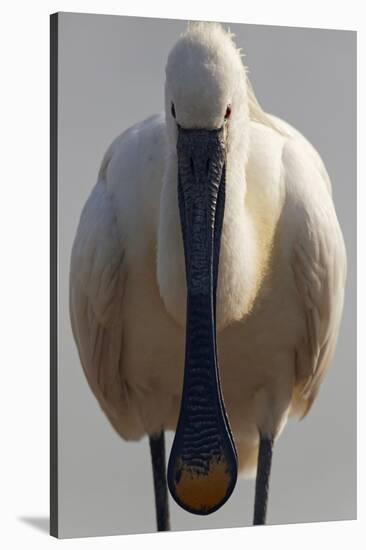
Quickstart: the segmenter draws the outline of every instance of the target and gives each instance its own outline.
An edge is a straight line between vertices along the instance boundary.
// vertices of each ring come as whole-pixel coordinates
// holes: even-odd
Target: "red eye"
[[[229,105],[226,110],[225,117],[225,119],[228,119],[230,117],[231,113],[231,106]]]

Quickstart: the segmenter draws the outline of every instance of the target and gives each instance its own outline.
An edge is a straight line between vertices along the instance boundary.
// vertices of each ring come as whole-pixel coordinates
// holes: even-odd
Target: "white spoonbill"
[[[165,113],[143,120],[116,138],[105,154],[96,184],[83,209],[72,252],[70,282],[70,308],[73,331],[84,371],[94,394],[116,431],[127,441],[150,436],[158,530],[169,530],[168,491],[183,508],[196,514],[208,514],[219,508],[230,496],[238,473],[257,473],[253,524],[265,523],[273,444],[291,414],[303,417],[312,404],[334,352],[342,313],[346,272],[345,247],[332,200],[330,179],[317,152],[300,133],[279,119],[265,113],[257,102],[232,35],[216,23],[191,23],[172,49],[166,65]],[[176,430],[166,475],[164,430]]]

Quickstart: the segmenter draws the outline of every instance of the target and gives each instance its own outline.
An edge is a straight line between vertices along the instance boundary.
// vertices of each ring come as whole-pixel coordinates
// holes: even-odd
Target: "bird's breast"
[[[226,204],[222,231],[219,264],[216,310],[217,314],[217,329],[221,330],[232,323],[240,320],[250,312],[263,279],[263,264],[268,256],[268,251],[261,250],[260,245],[264,244],[260,237],[260,232],[254,220],[245,214],[244,207],[230,202]],[[186,280],[183,243],[178,208],[172,196],[167,208],[162,203],[158,240],[157,269],[157,276],[161,298],[167,311],[179,325],[185,326],[186,318]],[[170,192],[175,195],[176,191],[172,186]]]

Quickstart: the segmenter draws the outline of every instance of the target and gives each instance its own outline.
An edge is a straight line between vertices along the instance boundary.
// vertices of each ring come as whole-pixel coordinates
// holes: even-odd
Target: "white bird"
[[[170,493],[185,510],[204,515],[218,509],[230,496],[238,474],[257,473],[254,524],[265,523],[269,478],[273,444],[291,415],[303,416],[308,412],[334,353],[343,306],[346,271],[346,253],[332,198],[331,184],[322,160],[310,143],[287,123],[264,112],[257,101],[232,34],[215,23],[191,23],[174,46],[166,64],[165,113],[148,118],[123,132],[107,150],[95,185],[82,212],[72,252],[70,279],[70,308],[73,331],[84,372],[97,400],[117,432],[127,441],[149,436],[152,455],[158,530],[169,530],[164,431],[176,430],[167,475]]]

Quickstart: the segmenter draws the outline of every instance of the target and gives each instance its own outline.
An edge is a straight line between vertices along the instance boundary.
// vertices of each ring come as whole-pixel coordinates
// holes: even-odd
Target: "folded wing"
[[[290,263],[299,297],[304,323],[304,334],[296,349],[296,369],[297,383],[293,406],[295,414],[306,415],[316,396],[323,378],[329,366],[335,350],[343,308],[346,273],[346,253],[342,234],[338,222],[332,198],[329,179],[323,166],[319,167],[308,156],[302,153],[301,144],[294,140],[284,151],[284,163],[287,191],[286,215],[292,220],[292,227],[296,228],[292,237],[292,241]]]
[[[128,406],[128,393],[123,380],[123,300],[126,276],[125,254],[111,199],[104,181],[100,180],[94,188],[83,209],[72,250],[70,276],[70,313],[73,332],[83,369],[90,386],[102,408],[117,431],[121,431],[121,422]]]

